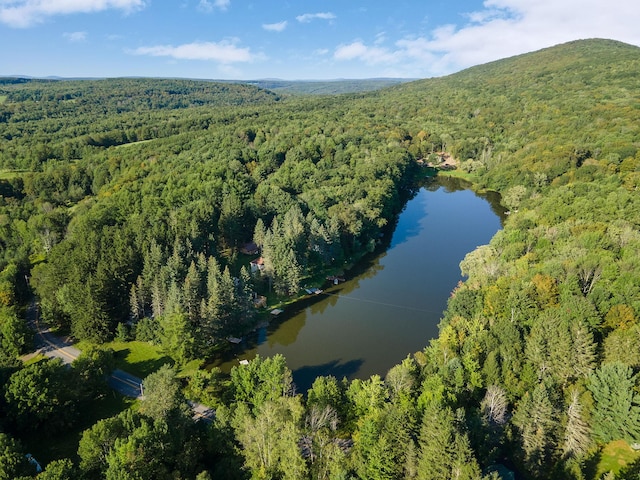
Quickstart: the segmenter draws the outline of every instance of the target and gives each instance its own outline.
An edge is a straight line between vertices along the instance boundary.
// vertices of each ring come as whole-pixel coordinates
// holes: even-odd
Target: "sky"
[[[393,77],[424,78],[446,75],[468,67],[578,39],[608,38],[640,46],[640,4],[633,0],[280,0],[0,0],[0,76],[11,75],[77,77],[115,77],[130,76],[249,80],[258,79],[315,80]]]

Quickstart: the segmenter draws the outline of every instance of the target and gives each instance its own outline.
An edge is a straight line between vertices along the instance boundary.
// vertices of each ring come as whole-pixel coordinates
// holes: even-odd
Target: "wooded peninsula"
[[[609,40],[581,40],[475,67],[445,77],[407,82],[385,82],[342,85],[352,93],[310,94],[300,84],[271,90],[253,84],[171,79],[52,80],[0,77],[0,479],[421,479],[638,479],[640,474],[640,160],[640,48]],[[437,336],[392,369],[366,379],[318,377],[308,391],[298,392],[284,357],[257,358],[226,373],[207,365],[229,344],[269,318],[269,311],[295,299],[306,287],[343,274],[388,235],[422,177],[435,174],[462,176],[476,189],[498,191],[510,216],[490,242],[469,253],[459,266],[467,279],[452,292]],[[83,353],[68,367],[58,360],[32,354],[34,333],[28,321],[35,301],[39,320],[78,344]],[[117,367],[145,378],[144,399],[127,398],[108,388],[107,377]],[[216,409],[211,421],[194,421],[188,398]],[[453,172],[437,168],[444,157],[457,160]]]

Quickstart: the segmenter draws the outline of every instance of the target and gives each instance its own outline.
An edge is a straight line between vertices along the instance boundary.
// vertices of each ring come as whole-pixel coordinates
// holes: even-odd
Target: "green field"
[[[608,472],[618,473],[620,469],[640,458],[640,452],[632,449],[626,441],[622,440],[618,440],[605,445],[600,454],[600,460],[598,464],[596,474],[594,478],[599,479]]]
[[[134,341],[130,342],[115,341],[103,344],[103,347],[113,349],[115,354],[116,367],[141,378],[144,378],[154,372],[164,364],[173,362],[170,358],[162,353],[158,347],[145,342]],[[81,350],[88,348],[88,343],[83,342],[79,342],[76,346]]]

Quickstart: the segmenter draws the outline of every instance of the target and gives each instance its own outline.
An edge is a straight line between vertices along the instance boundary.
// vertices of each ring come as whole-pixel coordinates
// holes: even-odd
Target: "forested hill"
[[[406,79],[390,78],[379,78],[375,79],[365,79],[313,81],[260,80],[246,82],[275,92],[297,95],[325,95],[362,92],[379,90],[390,86],[410,81]]]
[[[202,81],[131,78],[120,78],[96,80],[44,80],[13,78],[0,79],[0,125],[4,142],[0,149],[2,156],[0,166],[35,170],[38,164],[50,160],[76,160],[86,155],[85,147],[107,147],[168,136],[187,131],[207,128],[210,114],[202,115],[203,110],[230,108],[242,106],[271,104],[280,101],[279,95],[255,86]]]
[[[389,114],[399,118],[407,132],[421,132],[434,142],[442,141],[447,150],[462,161],[469,159],[484,161],[482,171],[492,171],[484,180],[493,188],[501,190],[515,181],[512,175],[532,178],[535,172],[543,172],[551,178],[559,176],[589,157],[601,159],[609,155],[623,159],[636,153],[638,138],[638,103],[640,87],[640,52],[638,47],[614,41],[594,39],[577,41],[471,68],[447,77],[418,81],[387,89],[380,94],[378,101],[389,109]]]
[[[598,479],[611,470],[621,478],[636,478],[640,463],[620,468],[638,457],[628,445],[640,442],[640,260],[640,48],[605,40],[584,40],[476,67],[447,77],[413,82],[370,93],[279,99],[258,89],[238,90],[243,105],[215,104],[195,105],[198,93],[181,107],[118,112],[98,100],[73,114],[73,99],[45,102],[16,98],[36,88],[31,84],[2,86],[0,230],[1,378],[0,442],[14,472],[21,472],[19,440],[44,431],[53,444],[64,432],[80,428],[77,413],[97,400],[92,388],[73,395],[67,385],[86,377],[99,384],[108,350],[67,371],[44,361],[24,367],[14,359],[28,344],[18,308],[27,298],[25,274],[41,300],[41,316],[63,331],[92,342],[131,338],[159,347],[174,363],[146,383],[150,402],[92,426],[82,435],[77,460],[51,464],[91,478],[421,478],[506,478],[505,465],[524,478]],[[413,190],[421,159],[437,162],[443,151],[460,160],[459,170],[479,187],[498,190],[510,214],[502,232],[466,257],[460,266],[468,279],[453,292],[436,339],[424,339],[426,347],[381,376],[349,382],[319,377],[305,396],[295,395],[284,358],[260,359],[232,371],[230,379],[213,372],[183,370],[190,360],[214,356],[229,335],[240,335],[258,322],[252,292],[265,294],[270,304],[295,296],[303,284],[343,268],[377,245]],[[199,430],[185,414],[175,372],[180,370],[190,398],[217,406],[216,421]],[[251,238],[263,248],[264,272],[250,276],[239,247]],[[39,98],[57,98],[64,83],[41,82]],[[166,91],[174,81],[139,80],[153,91]],[[37,381],[48,386],[49,397],[24,387]],[[198,83],[179,82],[190,93]]]

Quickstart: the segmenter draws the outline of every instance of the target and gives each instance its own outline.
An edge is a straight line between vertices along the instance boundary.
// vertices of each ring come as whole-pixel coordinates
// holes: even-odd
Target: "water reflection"
[[[301,367],[293,371],[293,376],[296,380],[296,385],[299,392],[306,392],[312,385],[316,377],[323,376],[333,376],[339,379],[346,377],[351,379],[359,370],[363,363],[363,359],[355,359],[344,362],[340,359],[336,359],[319,365],[309,365]]]
[[[490,195],[478,196],[457,180],[428,182],[408,203],[380,250],[369,256],[355,268],[346,273],[347,281],[338,285],[328,285],[324,294],[311,296],[291,306],[272,324],[246,339],[244,349],[236,349],[221,366],[225,371],[238,364],[239,359],[250,359],[259,353],[262,357],[281,353],[286,357],[300,391],[306,390],[318,375],[333,375],[339,378],[365,378],[375,373],[382,375],[410,353],[420,350],[437,334],[437,327],[450,293],[460,279],[459,264],[465,254],[488,241],[500,227],[500,216],[504,211]]]

